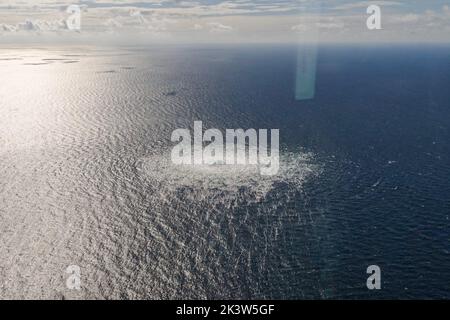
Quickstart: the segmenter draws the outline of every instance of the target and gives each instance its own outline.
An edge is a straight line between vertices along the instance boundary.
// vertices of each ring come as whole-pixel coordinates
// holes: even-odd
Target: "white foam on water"
[[[225,164],[221,162],[211,165],[204,164],[196,165],[178,165],[172,163],[170,152],[142,158],[138,161],[137,169],[155,188],[174,191],[181,188],[187,188],[204,193],[219,191],[223,193],[234,194],[239,191],[245,190],[245,192],[253,195],[258,199],[263,198],[280,183],[288,184],[290,188],[299,190],[307,179],[320,174],[320,166],[315,163],[315,158],[312,153],[299,151],[295,152],[280,151],[279,169],[277,174],[265,176],[260,174],[260,165],[248,164]]]

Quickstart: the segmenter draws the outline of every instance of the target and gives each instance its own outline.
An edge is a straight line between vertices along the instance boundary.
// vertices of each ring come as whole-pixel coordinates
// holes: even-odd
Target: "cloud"
[[[315,31],[327,29],[331,30],[334,29],[341,29],[345,27],[345,23],[341,19],[340,17],[329,17],[311,16],[307,19],[303,19],[306,21],[304,22],[293,26],[289,29],[298,33],[310,32]],[[318,36],[315,34],[311,34],[315,37]]]
[[[450,6],[448,5],[444,5],[442,8],[442,10],[446,15],[450,15]]]
[[[125,29],[129,30],[134,29],[141,31],[146,30],[153,33],[159,33],[168,31],[170,25],[176,23],[176,20],[165,17],[158,14],[152,14],[145,17],[140,10],[130,9],[126,14],[118,15],[112,18],[107,19],[103,26],[107,27],[110,31],[113,30]]]
[[[205,40],[219,41],[236,39],[258,41],[288,42],[299,41],[299,35],[309,38],[320,36],[323,41],[370,41],[374,38],[378,41],[391,40],[405,41],[420,40],[424,41],[437,40],[442,42],[450,41],[450,4],[443,5],[444,1],[410,2],[406,0],[374,1],[343,0],[321,1],[321,6],[317,6],[317,0],[156,0],[61,0],[55,1],[33,0],[0,0],[0,33],[7,34],[65,34],[66,29],[65,20],[70,15],[64,10],[76,1],[83,6],[81,32],[100,39],[103,33],[122,35],[131,41],[140,33],[143,39],[147,34],[170,34],[182,41]],[[381,5],[383,31],[371,32],[367,30],[366,23],[367,14],[365,9],[371,4]],[[217,33],[230,34],[226,37],[215,37]],[[318,36],[314,31],[321,31]]]
[[[224,33],[229,32],[233,30],[233,27],[219,23],[220,22],[210,22],[206,24],[209,26],[209,32],[214,33]]]
[[[122,28],[123,26],[120,22],[113,18],[111,18],[107,20],[106,21],[104,24],[106,27],[111,28]]]
[[[5,24],[0,24],[0,32],[13,32],[17,31],[17,27],[13,25]]]
[[[319,28],[324,29],[339,29],[344,27],[345,26],[344,23],[338,22],[319,22],[315,25]]]
[[[311,26],[304,24],[297,24],[299,25],[295,25],[291,27],[291,30],[298,32],[305,32],[310,30],[311,28]]]
[[[366,8],[370,6],[371,5],[375,4],[381,7],[384,6],[400,6],[404,4],[404,3],[397,1],[360,1],[358,2],[348,3],[336,6],[332,9],[337,10],[349,10],[353,9]]]
[[[393,28],[397,30],[402,29],[406,29],[413,30],[416,32],[420,32],[426,35],[431,29],[435,29],[436,32],[450,28],[450,11],[448,6],[444,5],[441,9],[435,10],[426,10],[422,14],[412,13],[403,14],[385,15],[386,23]]]
[[[49,21],[41,20],[27,20],[14,25],[0,24],[0,31],[7,32],[22,32],[20,31],[27,32],[44,32],[57,31],[68,30],[67,24],[65,20],[61,19],[62,20],[53,20]]]
[[[400,23],[405,23],[416,22],[420,20],[420,16],[416,14],[407,14],[405,15],[399,15],[393,18],[392,20],[393,20]]]

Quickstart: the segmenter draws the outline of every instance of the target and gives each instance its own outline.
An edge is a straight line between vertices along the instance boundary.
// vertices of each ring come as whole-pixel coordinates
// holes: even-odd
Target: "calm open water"
[[[336,47],[323,46],[318,49],[316,95],[312,100],[296,101],[294,92],[297,49],[293,46],[161,47],[104,49],[89,47],[39,48],[1,48],[0,59],[0,298],[100,299],[249,298],[450,298],[450,46]],[[278,176],[262,177],[250,167],[235,171],[221,168],[175,168],[170,164],[171,132],[177,128],[192,128],[194,120],[202,120],[205,128],[280,128],[281,162]],[[381,267],[382,290],[371,291],[366,288],[366,268],[373,263]],[[70,264],[81,267],[81,291],[68,290],[66,269]]]

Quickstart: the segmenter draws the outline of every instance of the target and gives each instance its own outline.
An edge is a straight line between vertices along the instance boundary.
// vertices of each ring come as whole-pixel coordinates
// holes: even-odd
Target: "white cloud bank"
[[[69,33],[65,20],[68,16],[64,9],[69,5],[77,2],[83,5],[82,26],[79,37],[87,37],[103,39],[105,34],[114,35],[117,41],[139,37],[151,39],[154,35],[171,41],[184,42],[194,41],[273,42],[318,41],[349,42],[374,41],[423,41],[450,42],[450,7],[439,0],[419,3],[415,0],[381,1],[363,1],[341,0],[320,2],[313,0],[242,0],[228,1],[184,0],[81,0],[60,0],[56,2],[33,0],[5,0],[0,3],[0,41],[16,36],[27,37],[41,37],[50,34],[66,37]],[[367,14],[365,9],[371,4],[378,4],[382,10],[382,30],[369,31],[366,27]]]

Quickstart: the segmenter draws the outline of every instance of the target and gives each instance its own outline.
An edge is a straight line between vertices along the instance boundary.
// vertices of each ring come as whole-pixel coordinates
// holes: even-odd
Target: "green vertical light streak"
[[[295,100],[309,100],[315,98],[316,90],[316,78],[317,62],[318,46],[320,34],[319,25],[322,8],[322,1],[319,0],[312,3],[308,7],[304,9],[306,13],[310,15],[310,19],[307,22],[307,31],[305,35],[307,40],[299,44],[298,48],[295,87]],[[300,15],[300,22],[303,20]]]
[[[296,78],[295,91],[295,96],[296,100],[304,100],[313,99],[315,96],[316,74],[317,60],[317,45],[307,45],[298,47],[297,62]]]

